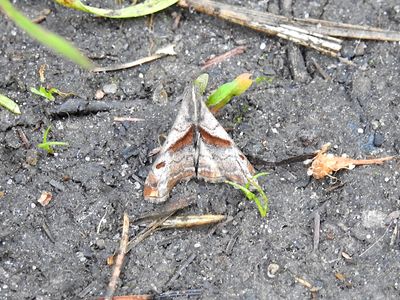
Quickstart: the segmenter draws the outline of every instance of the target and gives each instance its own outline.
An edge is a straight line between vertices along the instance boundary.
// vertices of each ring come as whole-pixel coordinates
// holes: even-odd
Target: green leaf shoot
[[[236,78],[232,81],[224,84],[219,87],[215,92],[210,95],[206,103],[206,105],[210,108],[212,112],[216,112],[226,105],[234,96],[238,96],[245,92],[252,84],[254,80],[250,79],[251,75],[250,73],[243,73]]]
[[[4,95],[0,94],[0,106],[2,106],[10,111],[15,114],[21,114],[20,108],[19,108],[18,104],[17,104],[12,100]]]
[[[32,87],[30,89],[31,92],[45,98],[47,102],[48,101],[54,101],[55,99],[53,95],[53,93],[57,93],[58,90],[54,88],[52,88],[49,90],[42,86],[40,86],[39,89]]]
[[[204,73],[202,74],[194,80],[194,84],[198,87],[201,94],[205,94],[204,93],[206,89],[208,84],[209,76],[207,73]]]
[[[178,0],[148,0],[138,4],[115,10],[111,9],[107,9],[92,7],[84,4],[79,0],[54,0],[59,4],[66,7],[103,17],[110,18],[127,18],[138,17],[147,15],[152,14],[165,9],[170,6],[178,2]]]
[[[47,141],[49,132],[50,132],[51,128],[51,126],[48,126],[43,135],[42,142],[43,143],[38,144],[37,147],[44,150],[49,154],[54,154],[54,151],[53,146],[68,146],[69,144],[65,142],[53,141]]]
[[[22,14],[11,4],[9,0],[0,0],[0,7],[11,20],[33,38],[40,42],[42,44],[68,59],[84,68],[88,69],[92,69],[92,62],[86,57],[76,48],[70,43],[61,37],[51,32],[32,22]]]
[[[257,182],[256,179],[260,177],[260,176],[264,176],[268,174],[264,172],[262,172],[257,174],[248,180],[248,182],[243,186],[231,181],[225,181],[225,183],[229,184],[234,187],[242,191],[247,199],[255,202],[260,214],[263,218],[267,216],[269,210],[268,203],[268,199],[266,195],[262,189]],[[250,189],[254,189],[258,192],[258,196],[250,190]]]

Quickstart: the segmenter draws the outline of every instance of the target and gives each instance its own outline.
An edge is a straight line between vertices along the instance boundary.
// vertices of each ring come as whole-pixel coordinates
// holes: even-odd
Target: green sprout
[[[237,77],[232,81],[222,85],[207,98],[206,104],[214,114],[216,112],[226,105],[234,96],[238,96],[245,92],[252,84],[253,80],[249,78],[252,76],[250,73],[243,73]]]
[[[32,87],[30,89],[31,92],[45,98],[47,102],[48,101],[54,101],[55,99],[53,95],[53,94],[57,94],[60,95],[60,91],[58,89],[54,88],[52,88],[48,90],[45,87],[41,86],[40,85],[39,89]]]
[[[258,177],[267,175],[267,173],[266,172],[262,172],[255,175],[247,181],[249,182],[243,186],[233,182],[229,181],[225,181],[225,183],[229,184],[234,187],[242,191],[247,199],[256,203],[258,209],[260,214],[263,218],[267,216],[269,210],[268,203],[268,199],[266,195],[256,180]],[[250,190],[251,186],[253,188],[258,192],[259,196],[258,196]],[[261,196],[261,198],[258,197]]]
[[[47,139],[49,133],[51,128],[51,126],[48,126],[44,133],[42,143],[38,144],[37,147],[44,150],[49,154],[54,154],[54,149],[51,147],[56,146],[68,146],[68,143],[64,142],[54,141],[48,142]]]

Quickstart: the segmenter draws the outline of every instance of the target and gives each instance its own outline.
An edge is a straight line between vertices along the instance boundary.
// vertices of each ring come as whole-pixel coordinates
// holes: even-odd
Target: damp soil
[[[159,293],[175,290],[201,289],[203,294],[193,299],[307,299],[314,297],[325,299],[400,299],[400,243],[395,219],[386,223],[388,214],[400,210],[399,165],[395,160],[380,166],[365,166],[335,174],[337,179],[309,180],[306,166],[301,163],[271,167],[259,161],[278,161],[317,150],[325,143],[332,142],[332,153],[359,158],[398,155],[400,148],[400,52],[399,43],[345,40],[342,54],[354,64],[346,64],[308,49],[208,16],[174,6],[152,17],[124,20],[106,20],[61,7],[50,1],[18,1],[17,7],[32,19],[48,8],[52,10],[42,25],[67,38],[99,65],[104,66],[136,60],[168,44],[175,44],[176,55],[131,69],[97,74],[85,71],[53,54],[23,33],[4,17],[0,18],[0,92],[17,101],[22,109],[21,117],[0,109],[0,299],[91,299],[103,295],[111,275],[111,268],[105,261],[117,251],[120,239],[123,212],[127,212],[132,220],[162,206],[145,202],[142,195],[144,181],[154,158],[148,154],[160,145],[175,119],[184,87],[201,72],[201,65],[207,59],[244,45],[246,51],[206,70],[210,76],[208,92],[244,72],[273,77],[273,81],[255,85],[243,95],[235,99],[222,110],[218,119],[246,155],[257,159],[256,170],[269,172],[259,181],[270,200],[268,219],[261,218],[254,204],[246,200],[240,192],[225,184],[210,184],[195,180],[177,185],[168,201],[193,196],[196,202],[178,214],[225,214],[231,222],[195,229],[157,231],[128,253],[115,295]],[[371,1],[304,1],[293,2],[292,12],[295,17],[309,17],[400,30],[400,10],[397,0]],[[47,102],[29,92],[30,87],[39,85],[38,68],[46,63],[46,85],[75,94],[67,99],[57,96],[55,102]],[[53,126],[49,139],[69,142],[69,147],[57,147],[55,156],[48,155],[36,147],[48,125]],[[264,11],[279,12],[278,1],[230,1],[230,3]],[[37,201],[44,190],[54,195],[49,205],[42,207]],[[319,245],[315,248],[314,233],[316,215],[320,217]],[[142,119],[138,121],[115,122],[114,117],[128,117]],[[131,239],[143,229],[133,224],[130,229]],[[98,89],[107,92],[100,101],[95,96]],[[20,140],[21,132],[25,134],[31,145]],[[174,28],[175,15],[181,16],[178,27]],[[324,70],[324,78],[314,64]],[[116,6],[111,0],[103,5]],[[315,292],[311,293],[306,281]]]

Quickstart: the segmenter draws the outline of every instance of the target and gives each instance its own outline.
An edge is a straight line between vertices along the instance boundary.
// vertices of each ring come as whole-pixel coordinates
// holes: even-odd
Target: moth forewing
[[[195,158],[194,140],[196,136],[196,127],[193,122],[193,105],[191,99],[191,89],[186,89],[179,112],[167,138],[145,181],[144,188],[144,198],[149,201],[158,203],[163,202],[168,198],[170,191],[177,182],[184,180],[189,180],[196,176],[194,156]]]

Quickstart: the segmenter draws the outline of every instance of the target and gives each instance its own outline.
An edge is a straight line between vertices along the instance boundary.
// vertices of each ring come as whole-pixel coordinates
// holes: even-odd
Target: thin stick
[[[175,273],[165,285],[167,286],[172,282],[179,278],[179,276],[181,276],[184,270],[193,262],[196,257],[196,254],[194,253],[192,253],[188,258],[179,268]]]
[[[113,121],[116,122],[139,122],[144,121],[146,120],[141,118],[127,117],[116,117],[118,116],[114,117]]]
[[[128,245],[126,249],[126,253],[127,253],[142,241],[152,234],[160,225],[172,215],[177,211],[174,211],[169,214],[168,215],[150,223],[136,238],[130,241],[129,241]]]
[[[362,256],[366,253],[371,249],[379,242],[382,240],[389,230],[392,224],[392,221],[387,227],[387,228],[382,236],[380,237],[371,245],[364,251],[358,256],[360,257]]]
[[[204,70],[229,58],[240,54],[244,53],[247,47],[245,46],[239,46],[229,51],[222,54],[211,59],[206,60],[203,64],[201,68],[203,70]]]
[[[128,243],[129,220],[129,218],[126,212],[125,211],[123,218],[123,226],[122,233],[119,250],[118,256],[117,256],[110,281],[105,294],[105,300],[112,300],[121,271]]]
[[[19,128],[17,128],[17,132],[20,139],[23,144],[25,149],[29,149],[31,146],[31,144],[25,134],[23,130]]]
[[[150,62],[161,58],[167,56],[172,55],[176,55],[176,53],[173,49],[174,45],[170,45],[166,47],[158,50],[155,54],[130,62],[121,64],[113,65],[115,66],[99,67],[95,68],[91,71],[96,72],[106,72],[113,71],[130,68]]]
[[[314,233],[313,250],[316,251],[317,251],[319,246],[320,234],[320,215],[318,211],[316,211],[314,217]]]

